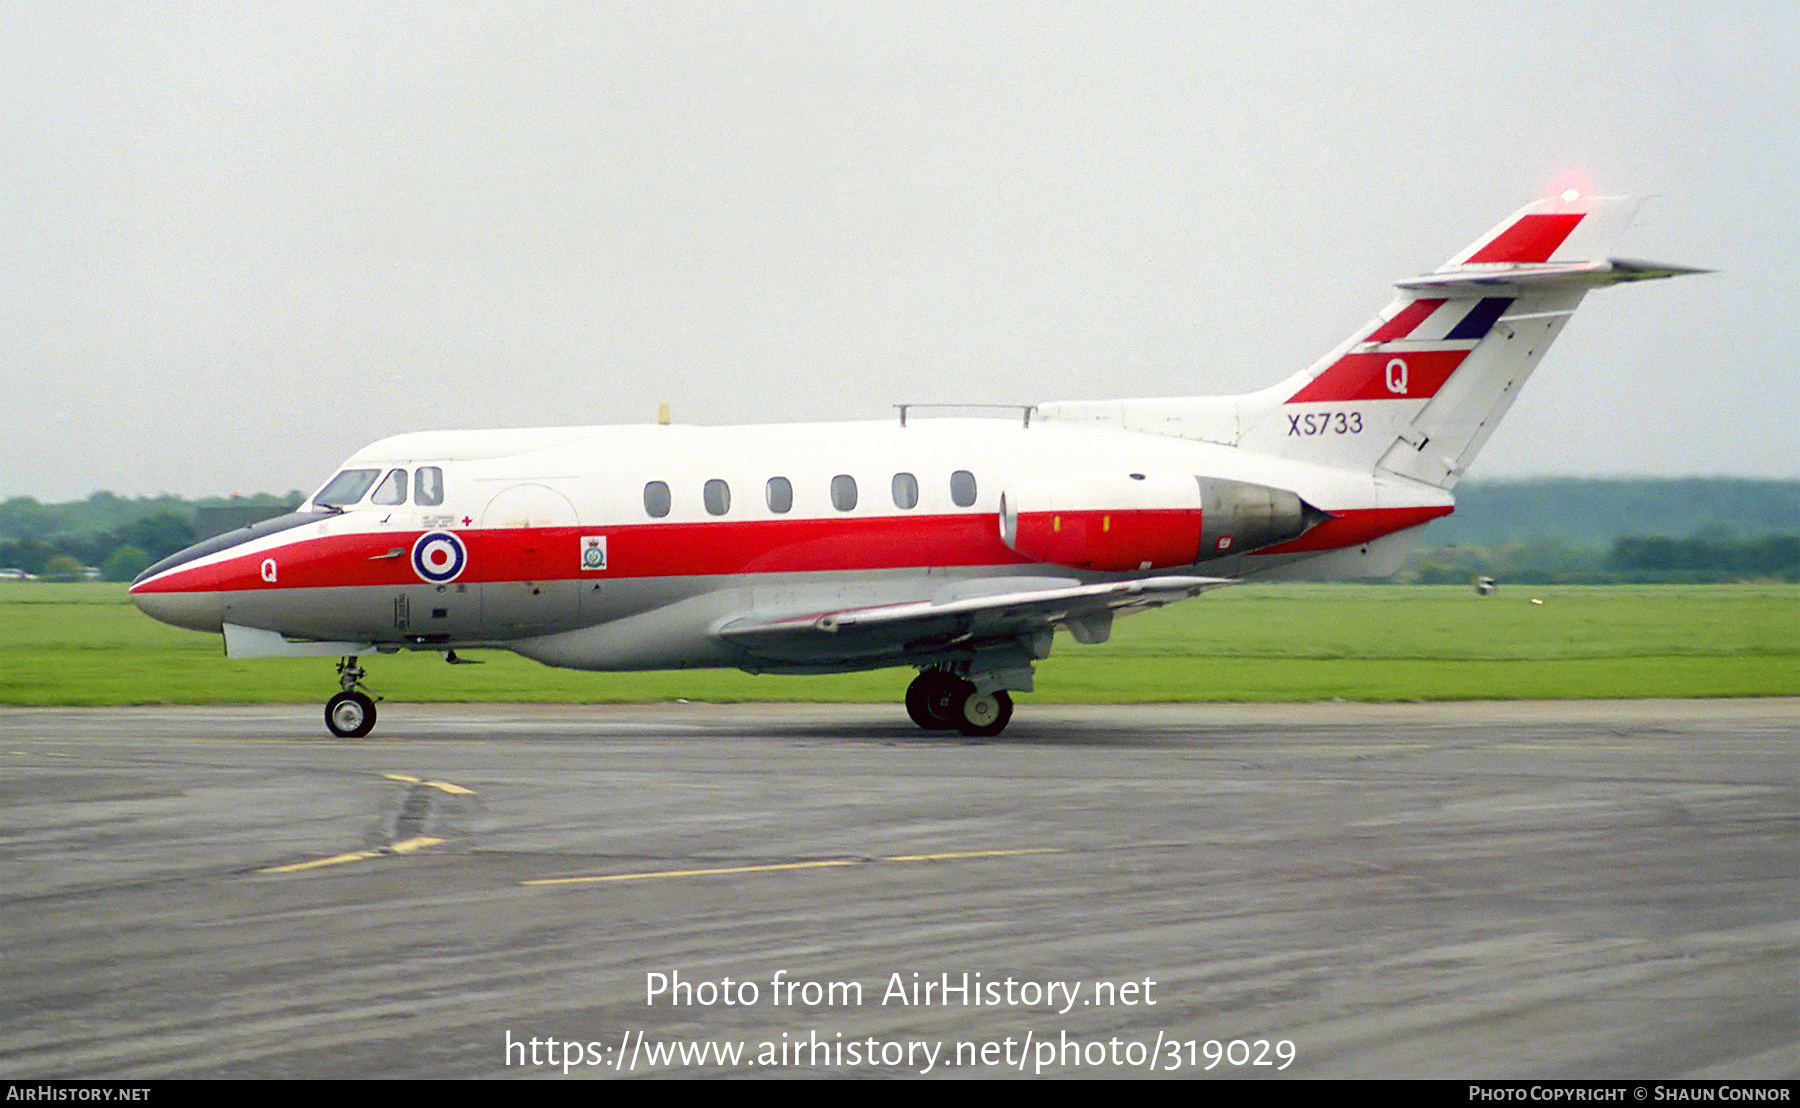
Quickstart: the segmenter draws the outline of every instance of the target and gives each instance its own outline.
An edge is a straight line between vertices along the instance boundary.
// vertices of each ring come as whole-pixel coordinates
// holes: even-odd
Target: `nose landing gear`
[[[370,733],[376,722],[375,698],[368,695],[361,681],[367,672],[357,664],[356,656],[347,656],[340,660],[337,667],[341,691],[330,699],[325,706],[325,722],[330,732],[341,738],[361,738]]]

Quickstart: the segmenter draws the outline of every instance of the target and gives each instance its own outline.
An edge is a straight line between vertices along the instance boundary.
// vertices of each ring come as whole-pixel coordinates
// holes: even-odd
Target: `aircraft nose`
[[[156,620],[184,628],[215,633],[222,632],[225,591],[230,585],[216,565],[209,566],[206,559],[252,541],[318,521],[322,515],[297,511],[203,540],[148,567],[133,583],[130,590],[131,601],[142,611]]]
[[[222,632],[223,603],[219,593],[213,592],[185,591],[155,591],[153,582],[140,582],[132,586],[130,593],[131,601],[145,614],[161,622],[193,630],[217,633]]]

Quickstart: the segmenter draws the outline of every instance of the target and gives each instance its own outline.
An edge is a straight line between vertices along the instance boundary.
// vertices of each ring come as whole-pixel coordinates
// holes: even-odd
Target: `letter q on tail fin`
[[[1523,207],[1431,274],[1398,283],[1402,293],[1380,316],[1306,371],[1248,398],[1240,447],[1367,473],[1385,472],[1449,490],[1464,473],[1587,291],[1604,285],[1705,271],[1606,257],[1639,206],[1638,198],[1566,196]]]

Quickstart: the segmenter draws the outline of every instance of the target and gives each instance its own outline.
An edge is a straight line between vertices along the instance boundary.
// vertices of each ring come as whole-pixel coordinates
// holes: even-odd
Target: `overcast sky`
[[[1652,196],[1617,253],[1718,269],[1716,274],[1595,293],[1549,356],[1471,475],[1800,475],[1800,7],[1771,3],[851,3],[97,3],[3,1],[0,24],[0,497],[312,490],[359,445],[405,429],[652,421],[661,401],[691,424],[885,418],[899,401],[1010,401],[1244,392],[1300,370],[1387,303],[1393,281],[1433,268],[1522,203],[1569,187]]]

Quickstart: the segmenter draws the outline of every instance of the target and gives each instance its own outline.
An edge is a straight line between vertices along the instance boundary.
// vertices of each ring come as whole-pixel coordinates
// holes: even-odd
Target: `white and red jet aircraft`
[[[1597,286],[1701,271],[1605,257],[1638,205],[1635,200],[1568,195],[1526,206],[1431,274],[1399,283],[1400,297],[1311,368],[1249,395],[1036,404],[1004,419],[898,419],[891,422],[724,428],[661,426],[426,432],[390,436],[363,449],[294,513],[205,541],[155,564],[132,585],[133,602],[160,621],[223,635],[228,657],[337,656],[341,691],[326,704],[326,725],[338,736],[365,736],[376,719],[357,658],[370,652],[503,648],[550,665],[600,671],[734,666],[751,672],[825,673],[910,664],[920,670],[904,701],[920,727],[997,735],[1060,627],[1082,644],[1106,640],[1116,614],[1158,606],[1239,580],[1369,577],[1393,573],[1425,523],[1453,511],[1451,490],[1585,294]]]

